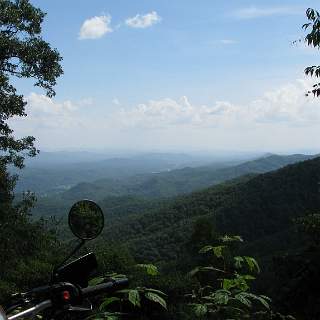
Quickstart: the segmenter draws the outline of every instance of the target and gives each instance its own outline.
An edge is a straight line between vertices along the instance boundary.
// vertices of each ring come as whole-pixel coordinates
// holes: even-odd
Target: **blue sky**
[[[32,0],[33,4],[47,13],[43,29],[43,37],[61,52],[63,59],[64,75],[58,80],[57,95],[53,101],[41,96],[42,92],[27,84],[19,82],[19,88],[26,95],[29,105],[30,117],[14,123],[18,134],[32,134],[37,137],[40,148],[48,149],[79,148],[100,148],[117,147],[121,148],[186,150],[191,149],[229,149],[279,151],[311,149],[318,149],[317,141],[309,137],[320,134],[320,103],[303,97],[308,81],[302,79],[305,66],[318,63],[319,52],[291,43],[304,35],[300,27],[305,21],[305,8],[318,6],[318,1],[212,0],[190,1],[170,0],[108,0],[70,0],[66,1]],[[272,137],[272,133],[277,134],[277,140]]]

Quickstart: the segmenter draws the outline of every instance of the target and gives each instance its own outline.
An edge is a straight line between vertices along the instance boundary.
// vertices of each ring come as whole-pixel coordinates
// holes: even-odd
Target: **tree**
[[[39,9],[31,5],[28,0],[0,0],[0,165],[6,166],[11,163],[17,167],[22,168],[25,155],[34,156],[38,153],[34,145],[35,138],[31,136],[18,139],[14,137],[12,129],[6,121],[14,116],[22,117],[26,116],[25,107],[27,103],[24,99],[23,95],[18,94],[16,89],[12,84],[12,78],[29,78],[35,80],[35,86],[42,87],[50,98],[55,95],[54,87],[56,83],[56,79],[63,73],[60,63],[62,59],[57,50],[50,47],[50,45],[41,38],[41,27],[45,14]]]
[[[57,51],[41,38],[41,27],[45,14],[39,9],[31,5],[28,0],[0,0],[0,231],[0,254],[1,258],[0,275],[0,298],[10,291],[24,287],[48,273],[51,267],[49,254],[56,252],[54,249],[56,240],[55,236],[48,233],[44,222],[31,223],[29,217],[31,207],[34,201],[34,196],[28,197],[18,203],[14,203],[14,189],[16,177],[8,174],[7,166],[11,164],[19,168],[23,168],[25,155],[34,156],[38,153],[34,145],[35,138],[30,136],[16,139],[12,128],[8,125],[8,120],[14,116],[23,117],[27,115],[25,110],[26,104],[23,95],[19,94],[12,83],[14,78],[32,79],[35,85],[44,89],[47,96],[51,97],[55,95],[54,87],[57,79],[62,73],[60,63],[62,59]],[[53,255],[51,260],[56,258]]]
[[[320,16],[319,12],[309,7],[306,12],[306,17],[307,15],[308,22],[303,25],[302,28],[310,32],[305,36],[304,40],[308,46],[320,49]],[[320,66],[315,65],[305,68],[305,74],[316,78],[320,78]],[[308,91],[307,95],[312,94],[317,97],[320,96],[320,83],[316,83],[310,91]]]

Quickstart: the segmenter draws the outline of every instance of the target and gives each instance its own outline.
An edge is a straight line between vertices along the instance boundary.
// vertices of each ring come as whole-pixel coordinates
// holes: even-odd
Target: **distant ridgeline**
[[[299,155],[281,156],[275,155],[270,156],[232,166],[228,163],[224,164],[214,164],[210,166],[205,166],[192,168],[190,167],[153,174],[141,174],[119,179],[101,179],[91,183],[86,182],[79,184],[62,194],[63,199],[68,200],[76,200],[83,195],[96,200],[100,200],[108,196],[116,196],[131,195],[148,198],[153,198],[170,197],[188,193],[218,184],[225,181],[239,177],[243,175],[255,173],[258,174],[278,169],[286,165],[309,159],[313,156]]]
[[[180,169],[154,174],[141,174],[115,178],[107,178],[94,181],[86,180],[63,192],[58,193],[54,192],[50,193],[45,197],[38,196],[38,203],[33,213],[37,216],[42,215],[65,215],[67,210],[71,203],[82,198],[89,198],[96,201],[99,201],[108,216],[139,214],[147,210],[155,210],[159,205],[159,199],[165,199],[161,202],[167,202],[167,198],[189,193],[209,187],[244,175],[264,173],[270,171],[278,169],[292,163],[305,160],[314,157],[305,155],[293,155],[287,156],[271,155],[251,161],[231,166],[231,163],[215,163],[209,166],[195,167],[187,167]],[[33,183],[36,183],[37,179],[41,180],[40,185],[44,184],[50,178],[45,175],[44,171],[42,176],[39,168],[31,170],[37,170],[39,178],[35,178]],[[60,175],[58,171],[53,174],[57,180],[61,174],[67,180],[68,171],[62,171]],[[109,171],[99,170],[100,177],[107,176]],[[32,186],[25,185],[26,189],[33,190]],[[72,178],[76,172],[70,172]],[[113,169],[113,174],[116,174],[117,170]],[[154,206],[151,202],[156,199]],[[91,173],[90,169],[84,172]]]
[[[206,217],[212,220],[217,231],[222,234],[240,234],[248,243],[252,255],[265,256],[288,250],[290,250],[290,245],[296,244],[297,236],[292,229],[292,219],[310,213],[319,211],[320,205],[319,185],[320,177],[320,157],[310,160],[287,166],[276,171],[223,184],[202,191],[179,197],[150,213],[125,217],[108,225],[105,234],[105,240],[127,243],[138,260],[169,261],[177,258],[181,249],[190,234],[194,221],[200,217]]]

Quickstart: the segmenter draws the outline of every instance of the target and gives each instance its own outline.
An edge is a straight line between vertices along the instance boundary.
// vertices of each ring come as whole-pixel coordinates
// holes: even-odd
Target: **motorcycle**
[[[68,223],[72,232],[80,241],[70,254],[57,266],[53,270],[50,283],[47,285],[35,288],[27,292],[13,295],[8,304],[0,308],[0,320],[32,319],[40,315],[41,319],[55,320],[56,319],[84,319],[92,314],[93,308],[90,299],[102,294],[111,294],[116,291],[127,287],[128,283],[128,279],[111,280],[94,286],[89,286],[89,277],[92,272],[97,266],[97,261],[93,252],[88,253],[68,263],[71,258],[85,243],[98,237],[104,228],[104,216],[102,210],[95,202],[88,200],[82,200],[77,202],[71,207],[68,217]]]

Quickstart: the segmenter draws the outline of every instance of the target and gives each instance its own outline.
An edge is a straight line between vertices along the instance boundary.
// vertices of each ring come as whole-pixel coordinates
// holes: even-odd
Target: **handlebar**
[[[106,283],[103,283],[98,285],[92,286],[82,289],[81,290],[82,297],[85,298],[103,293],[109,293],[125,288],[128,284],[128,279],[124,279],[111,281]]]
[[[51,300],[46,300],[30,308],[12,316],[8,317],[8,320],[13,320],[22,318],[26,317],[31,318],[38,314],[42,311],[52,306],[52,304]]]
[[[70,305],[74,302],[81,302],[82,299],[101,294],[102,293],[112,293],[118,290],[125,288],[128,284],[128,279],[124,278],[125,279],[111,281],[97,285],[84,288],[77,288],[69,283],[60,283],[61,290],[59,291],[56,289],[59,288],[59,283],[52,287],[52,297],[32,307],[14,315],[8,317],[8,320],[14,320],[24,318],[31,318],[38,314],[44,310],[56,306],[60,307],[64,304]],[[75,289],[70,291],[72,291],[71,300],[69,301],[61,301],[61,296],[66,288]],[[48,287],[41,287],[40,290],[34,290],[31,292],[39,292],[48,291]],[[57,293],[60,298],[60,302],[57,298]]]

